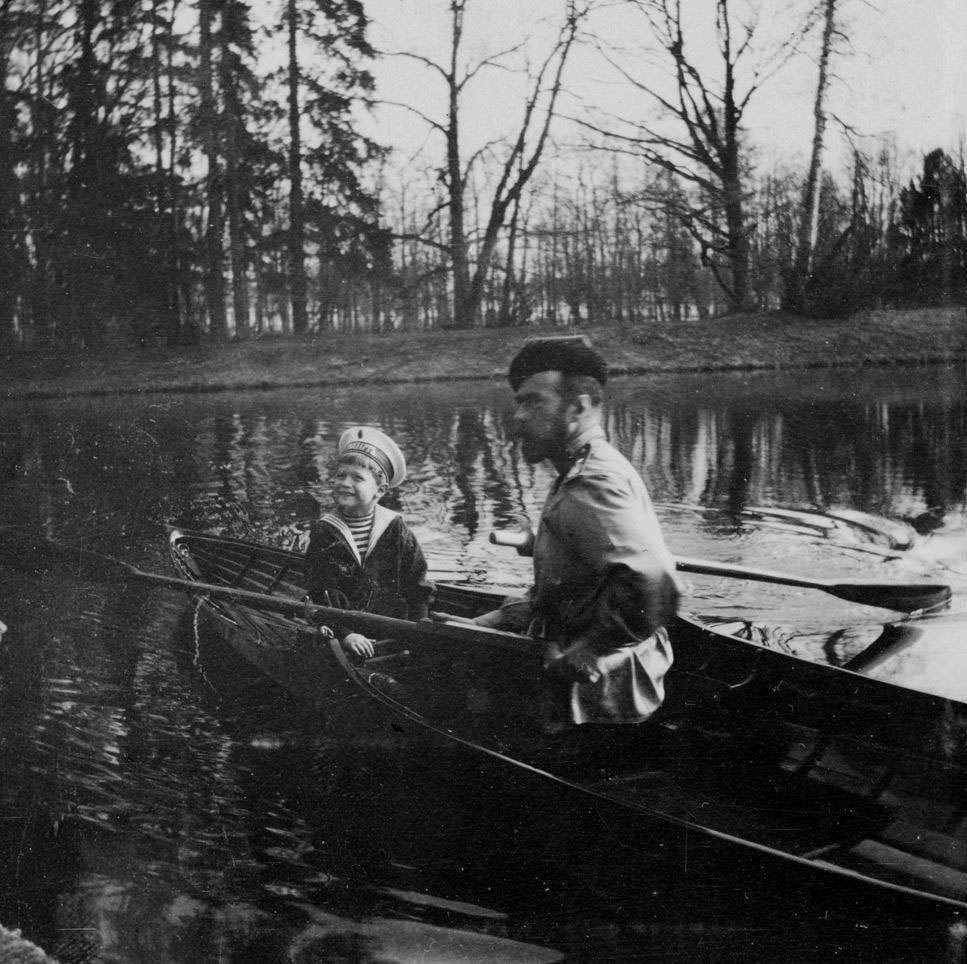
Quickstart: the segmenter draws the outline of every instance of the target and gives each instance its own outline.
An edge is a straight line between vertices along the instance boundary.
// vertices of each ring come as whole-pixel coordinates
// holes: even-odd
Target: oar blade
[[[950,586],[942,584],[914,583],[889,583],[867,580],[844,582],[821,580],[733,564],[685,558],[676,559],[676,568],[680,571],[752,580],[779,585],[788,585],[819,590],[849,601],[907,613],[938,609],[947,603],[951,596]]]
[[[843,583],[829,583],[827,591],[839,598],[853,602],[907,613],[936,610],[947,604],[951,597],[951,590],[949,586],[941,584],[858,582],[845,582]]]

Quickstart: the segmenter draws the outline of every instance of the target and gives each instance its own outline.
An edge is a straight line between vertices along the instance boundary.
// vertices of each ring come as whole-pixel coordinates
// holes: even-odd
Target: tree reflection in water
[[[17,927],[64,961],[359,960],[681,960],[816,961],[848,952],[852,961],[963,960],[964,929],[882,921],[873,926],[827,921],[801,916],[792,892],[770,907],[748,902],[742,880],[708,881],[700,890],[661,871],[630,883],[610,873],[607,853],[577,867],[524,832],[525,817],[469,794],[455,773],[447,795],[426,796],[428,771],[437,761],[402,755],[379,735],[340,730],[341,708],[310,718],[236,663],[197,659],[189,606],[176,594],[3,570],[0,692],[1,923]],[[508,390],[497,384],[7,404],[0,448],[0,524],[27,526],[167,572],[162,527],[167,520],[283,543],[296,541],[319,507],[329,507],[328,470],[340,431],[353,422],[377,424],[398,439],[411,465],[399,506],[421,537],[436,576],[523,586],[531,563],[487,541],[490,530],[535,520],[554,475],[520,460],[507,432]],[[830,577],[897,579],[940,566],[961,608],[967,591],[963,534],[967,489],[967,372],[960,368],[861,373],[614,379],[606,427],[650,486],[675,552]],[[803,592],[708,577],[693,579],[686,605],[717,620],[742,620],[766,642],[822,661],[842,662],[883,626],[884,613]],[[755,512],[758,507],[795,506],[820,510],[835,505],[911,520],[922,534],[912,550],[898,549],[846,525],[833,537],[818,523]],[[959,650],[946,644],[945,677],[957,681]]]

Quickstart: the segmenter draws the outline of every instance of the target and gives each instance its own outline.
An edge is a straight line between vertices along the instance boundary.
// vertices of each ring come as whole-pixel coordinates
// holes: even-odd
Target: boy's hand
[[[341,641],[342,648],[346,651],[356,656],[363,658],[372,658],[375,654],[374,644],[371,640],[359,633],[349,633]]]

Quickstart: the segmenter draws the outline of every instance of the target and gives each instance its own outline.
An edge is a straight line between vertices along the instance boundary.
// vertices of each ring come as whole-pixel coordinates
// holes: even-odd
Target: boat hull
[[[948,917],[967,912],[967,821],[963,754],[943,739],[964,706],[776,652],[684,616],[671,627],[676,663],[666,682],[670,698],[653,722],[632,727],[583,727],[564,735],[548,735],[543,727],[541,666],[532,647],[479,650],[433,635],[414,646],[382,642],[376,659],[355,663],[308,620],[260,613],[223,600],[201,599],[199,611],[206,626],[301,704],[352,715],[351,732],[365,731],[438,759],[443,791],[470,787],[535,811],[568,854],[578,851],[574,827],[595,828],[584,861],[593,861],[603,839],[614,856],[606,865],[663,862],[673,880],[687,873],[692,886],[745,887],[795,874],[797,899],[812,891],[821,904],[834,886],[839,908],[902,909]],[[236,541],[174,532],[171,555],[185,576],[300,596],[300,556]],[[439,587],[436,608],[464,616],[493,605],[494,595],[464,587]],[[780,903],[788,898],[789,888],[778,888]]]

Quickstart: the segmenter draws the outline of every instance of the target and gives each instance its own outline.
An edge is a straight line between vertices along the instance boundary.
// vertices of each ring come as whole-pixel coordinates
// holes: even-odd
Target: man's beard
[[[536,464],[546,460],[554,461],[566,452],[567,442],[566,426],[563,423],[556,425],[552,431],[536,438],[532,438],[525,435],[520,437],[518,441],[522,456],[528,464]]]
[[[529,464],[536,464],[544,460],[546,456],[544,452],[545,447],[540,441],[522,438],[519,443],[521,453],[525,461]]]

